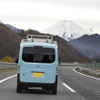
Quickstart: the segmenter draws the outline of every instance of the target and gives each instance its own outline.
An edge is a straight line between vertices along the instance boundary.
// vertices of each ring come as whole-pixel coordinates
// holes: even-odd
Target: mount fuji
[[[45,30],[42,31],[45,33],[47,33],[60,36],[61,37],[68,41],[74,39],[78,38],[85,34],[90,34],[88,35],[92,34],[93,34],[93,33],[84,29],[78,25],[71,21],[67,20],[63,21],[61,21],[56,24]]]

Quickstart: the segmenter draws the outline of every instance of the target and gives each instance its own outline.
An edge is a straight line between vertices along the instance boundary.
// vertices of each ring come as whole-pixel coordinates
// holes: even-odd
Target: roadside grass
[[[0,73],[3,72],[13,71],[17,71],[17,68],[2,68],[1,70],[0,68]]]

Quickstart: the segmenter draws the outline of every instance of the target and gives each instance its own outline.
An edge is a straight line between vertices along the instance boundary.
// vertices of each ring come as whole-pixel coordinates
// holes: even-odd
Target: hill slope
[[[19,48],[20,42],[23,36],[22,37],[17,34],[17,33],[13,31],[9,28],[4,25],[5,24],[0,24],[0,59],[1,59],[6,56],[17,57],[18,57]],[[65,40],[58,36],[54,36],[54,41],[55,39],[58,43],[59,47],[59,55],[61,59],[63,62],[67,62],[80,61],[80,59],[84,58],[84,56],[82,55],[75,49]],[[28,34],[33,34],[38,35],[42,34],[42,35],[44,34],[34,30],[29,29],[31,30],[29,30],[25,32],[24,31],[24,36]]]
[[[94,35],[83,35],[82,37],[69,41],[70,44],[79,51],[86,56],[90,57],[91,58],[95,56],[100,54],[100,35],[96,34],[92,34]]]
[[[81,54],[75,49],[65,40],[58,36],[54,36],[54,40],[58,42],[59,50],[59,56],[60,56],[62,61],[67,62],[80,61],[82,59],[87,58]]]
[[[19,29],[9,24],[5,24],[6,26],[15,32],[18,33],[24,32],[26,30],[20,29]]]
[[[17,57],[18,55],[19,46],[21,38],[22,37],[20,37],[13,31],[5,26],[4,24],[0,23],[0,59],[1,59],[6,56]]]
[[[53,36],[55,41],[59,42],[58,43],[59,51],[59,55],[61,59],[62,62],[67,62],[80,61],[80,59],[82,59],[86,57],[82,55],[67,42],[67,41],[56,35],[57,36]],[[29,30],[25,33],[27,34],[31,34],[40,35],[40,34],[45,35],[45,34],[37,32],[38,31],[31,30]]]

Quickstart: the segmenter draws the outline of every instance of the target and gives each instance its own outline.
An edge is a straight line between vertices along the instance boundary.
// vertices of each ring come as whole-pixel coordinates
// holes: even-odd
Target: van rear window
[[[55,50],[52,48],[45,48],[39,47],[41,48],[31,47],[24,47],[23,49],[22,60],[26,62],[32,62],[36,63],[34,62],[43,63],[53,63],[55,60]]]

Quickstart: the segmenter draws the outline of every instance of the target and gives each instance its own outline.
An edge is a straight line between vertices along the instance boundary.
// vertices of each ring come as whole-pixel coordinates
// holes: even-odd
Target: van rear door
[[[55,58],[56,60],[55,53],[55,49],[53,48],[46,48],[39,46],[35,47],[25,47],[23,48],[22,59],[20,70],[20,81],[23,82],[27,82],[34,83],[32,82],[39,83],[53,83],[55,82],[56,74],[56,65]]]

